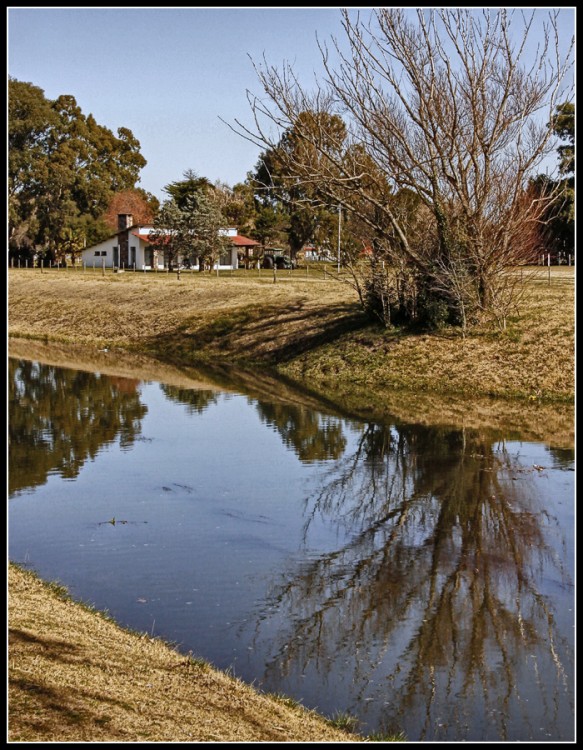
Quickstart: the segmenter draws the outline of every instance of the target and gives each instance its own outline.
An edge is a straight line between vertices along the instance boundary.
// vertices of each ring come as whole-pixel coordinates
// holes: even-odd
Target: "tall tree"
[[[215,194],[206,191],[199,194],[196,206],[193,201],[187,202],[189,233],[191,237],[190,248],[191,256],[198,258],[200,272],[206,270],[211,271],[214,265],[219,263],[220,258],[231,246],[231,239],[225,234],[226,224],[226,218],[220,209],[219,200]]]
[[[560,160],[559,167],[562,174],[568,176],[573,176],[575,171],[575,105],[571,102],[564,102],[556,107],[556,111],[551,120],[550,125],[557,136],[563,141],[567,141],[567,143],[559,146],[557,150],[559,155]]]
[[[196,204],[199,195],[204,192],[214,190],[214,187],[208,178],[199,176],[193,169],[187,169],[183,174],[183,180],[173,182],[167,185],[164,190],[176,203],[180,209],[184,209],[189,199]]]
[[[539,175],[532,183],[533,193],[538,197],[553,193],[558,193],[558,199],[547,207],[541,218],[541,226],[538,235],[540,253],[552,253],[561,262],[566,262],[569,254],[574,255],[575,251],[575,107],[573,103],[566,102],[557,106],[555,112],[548,125],[562,142],[557,148],[559,171],[562,176],[560,180],[554,180],[545,175]]]
[[[85,117],[73,96],[63,95],[53,101],[45,98],[44,93],[39,87],[10,78],[9,83],[9,186],[10,222],[9,237],[11,249],[18,253],[26,244],[35,250],[44,249],[54,256],[58,249],[61,236],[66,228],[78,228],[85,217],[98,218],[105,210],[113,194],[117,191],[133,188],[146,161],[140,153],[140,144],[129,129],[120,126],[116,136],[107,128],[98,124],[92,114]]]
[[[213,191],[200,190],[196,195],[187,196],[181,208],[173,197],[163,203],[154,221],[154,228],[149,236],[152,248],[158,253],[163,255],[170,270],[179,263],[188,260],[193,263],[199,262],[199,271],[210,270],[231,245],[231,241],[225,233],[226,220],[220,209],[218,198]]]
[[[153,229],[149,235],[150,246],[157,255],[163,257],[170,271],[184,257],[188,250],[188,227],[185,215],[174,199],[167,199],[161,206],[154,220]]]
[[[326,77],[311,93],[303,87],[289,64],[279,70],[267,64],[255,67],[265,95],[260,99],[248,94],[255,124],[249,128],[236,119],[234,129],[265,150],[278,148],[278,133],[292,129],[303,148],[279,151],[285,159],[285,184],[313,186],[333,204],[340,203],[377,233],[374,260],[383,260],[383,253],[397,254],[411,270],[416,300],[426,299],[426,310],[443,304],[449,319],[460,319],[460,293],[466,313],[495,312],[507,304],[508,268],[529,258],[533,248],[523,240],[556,194],[547,194],[543,202],[528,195],[528,181],[553,147],[552,136],[540,114],[546,112],[548,120],[558,102],[569,97],[568,73],[573,65],[573,42],[559,43],[557,12],[549,12],[541,25],[537,11],[519,14],[505,9],[422,9],[374,8],[369,24],[347,10],[342,11],[345,45],[320,46]],[[414,192],[432,220],[417,241],[384,198],[386,184],[396,193],[404,187]],[[343,117],[348,131],[344,143],[325,122],[336,114]],[[534,27],[543,31],[543,42],[533,56],[526,56]],[[334,50],[340,62],[336,68],[331,60]]]
[[[323,112],[304,111],[299,114],[298,122],[285,130],[276,146],[263,152],[251,178],[257,201],[262,207],[286,213],[288,217],[287,228],[288,241],[292,257],[306,244],[314,241],[318,228],[331,223],[331,214],[336,212],[336,206],[331,204],[327,195],[319,189],[318,183],[314,182],[289,180],[288,163],[297,161],[315,164],[322,158],[312,144],[301,136],[304,128],[316,138],[323,140],[328,148],[335,150],[345,142],[346,130],[344,123],[340,117]]]

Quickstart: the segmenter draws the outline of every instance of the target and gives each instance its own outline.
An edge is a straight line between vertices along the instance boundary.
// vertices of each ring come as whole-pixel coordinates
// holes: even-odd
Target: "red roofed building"
[[[88,266],[94,265],[98,267],[144,270],[163,269],[167,266],[164,254],[153,249],[150,244],[149,235],[153,228],[151,225],[145,226],[134,225],[131,214],[119,214],[118,219],[118,232],[101,242],[84,249],[82,253],[82,261]],[[241,262],[248,266],[255,247],[261,243],[238,234],[234,227],[223,231],[232,239],[232,247],[219,260],[219,269],[237,269]]]
[[[260,245],[260,243],[254,240],[238,234],[232,235],[233,244],[238,252],[238,263],[244,265],[245,268],[249,268],[251,260],[255,253],[254,248]]]

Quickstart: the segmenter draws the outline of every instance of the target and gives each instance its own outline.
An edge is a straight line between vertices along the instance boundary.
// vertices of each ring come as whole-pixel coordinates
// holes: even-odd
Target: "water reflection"
[[[340,458],[344,452],[346,445],[346,438],[343,433],[342,424],[339,420],[322,414],[304,406],[257,401],[256,406],[259,414],[264,422],[275,428],[280,435],[285,445],[292,448],[300,460],[307,462]]]
[[[93,458],[104,445],[118,439],[122,448],[128,448],[140,433],[140,424],[148,409],[141,402],[137,388],[139,381],[126,378],[117,378],[10,358],[8,365],[9,449],[10,453],[9,494],[44,484],[49,474],[55,472],[68,479],[76,477],[86,460]]]
[[[197,390],[170,385],[161,384],[161,388],[164,394],[171,400],[186,406],[189,413],[194,414],[201,414],[210,406],[217,403],[218,395],[215,391],[207,390]]]
[[[569,644],[557,631],[553,609],[542,580],[570,588],[569,575],[545,538],[545,525],[554,523],[534,501],[533,485],[539,470],[525,466],[504,447],[477,431],[458,431],[406,426],[393,427],[365,424],[355,449],[331,467],[317,491],[306,500],[304,538],[307,543],[310,527],[318,515],[343,528],[350,541],[332,552],[282,573],[258,619],[257,640],[271,618],[278,623],[264,678],[268,686],[279,673],[304,675],[317,664],[318,672],[334,671],[340,663],[357,689],[356,703],[369,700],[370,713],[377,712],[372,726],[401,727],[412,717],[422,725],[417,730],[421,740],[447,737],[449,728],[456,726],[454,737],[478,704],[483,714],[483,738],[511,739],[518,712],[529,715],[531,737],[543,722],[549,735],[560,738],[572,656]]]
[[[54,570],[74,571],[91,601],[99,593],[124,624],[142,629],[146,601],[148,625],[168,623],[162,637],[184,644],[206,658],[209,651],[269,690],[291,694],[331,714],[339,708],[360,716],[362,731],[403,729],[411,740],[480,740],[571,739],[573,725],[571,531],[558,516],[561,499],[541,490],[547,470],[520,454],[516,443],[505,443],[500,431],[361,421],[267,398],[226,397],[215,391],[154,384],[12,359],[9,363],[10,494],[45,484],[49,472],[75,479],[83,464],[113,440],[132,450],[119,465],[102,455],[98,486],[81,475],[82,502],[74,484],[58,501],[61,514],[54,525],[49,501],[64,493],[60,484],[15,504],[10,543],[22,560],[30,547],[51,578]],[[537,448],[565,485],[574,457],[573,450]],[[115,526],[97,523],[115,514],[148,522]],[[277,434],[286,448],[274,473],[272,455],[281,448]],[[160,479],[171,463],[171,480]],[[148,439],[139,439],[144,419]],[[258,446],[251,462],[246,459],[252,446]]]

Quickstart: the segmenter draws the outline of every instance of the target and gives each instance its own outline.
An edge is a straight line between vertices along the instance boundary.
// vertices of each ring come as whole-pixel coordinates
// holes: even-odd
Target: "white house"
[[[106,240],[86,248],[82,252],[82,261],[86,267],[128,269],[145,270],[164,269],[167,265],[164,253],[153,249],[149,240],[149,235],[153,228],[151,225],[146,226],[134,225],[132,214],[119,214],[118,219],[118,231]],[[238,234],[237,229],[231,228],[223,231],[227,236],[232,237],[232,246],[219,259],[219,269],[238,269],[240,252],[245,249],[247,259],[251,250],[260,243]]]

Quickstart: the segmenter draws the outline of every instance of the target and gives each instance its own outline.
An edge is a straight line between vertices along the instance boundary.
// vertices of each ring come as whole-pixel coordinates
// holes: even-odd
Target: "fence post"
[[[102,276],[105,276],[105,258],[102,258]]]
[[[571,254],[568,254],[568,264],[570,268],[571,265]]]
[[[43,266],[43,264],[44,262],[42,257],[40,260],[40,265],[41,273],[44,273]]]
[[[551,279],[551,270],[550,265],[551,267],[550,260],[550,253],[547,254],[548,270],[548,283],[550,287]]]

